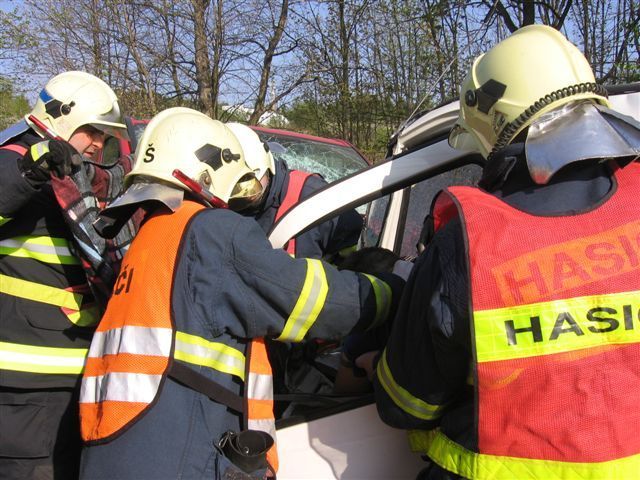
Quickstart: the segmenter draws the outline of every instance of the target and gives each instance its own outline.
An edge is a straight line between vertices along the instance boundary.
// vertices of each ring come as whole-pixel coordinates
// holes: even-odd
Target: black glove
[[[26,154],[18,162],[20,169],[28,180],[41,183],[48,181],[51,174],[61,178],[72,173],[74,165],[79,165],[82,160],[79,153],[68,142],[61,140],[48,140],[32,145]]]

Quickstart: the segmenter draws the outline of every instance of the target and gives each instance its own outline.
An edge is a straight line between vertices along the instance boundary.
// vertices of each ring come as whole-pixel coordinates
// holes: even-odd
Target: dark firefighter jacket
[[[356,245],[361,231],[363,219],[355,210],[350,210],[309,230],[296,237],[296,257],[327,258],[344,250]],[[277,212],[286,195],[289,183],[289,169],[284,161],[275,160],[276,172],[271,181],[265,202],[261,210],[254,218],[265,232],[269,233],[274,224]],[[328,183],[318,175],[311,175],[306,180],[300,195],[301,200],[306,198]]]
[[[329,264],[314,259],[293,259],[285,251],[272,249],[256,222],[228,210],[204,209],[195,214],[185,228],[175,262],[174,272],[160,279],[146,278],[143,265],[137,266],[130,285],[124,289],[146,289],[144,295],[151,299],[154,293],[154,281],[171,281],[170,307],[176,330],[174,358],[238,394],[243,394],[243,370],[231,362],[221,369],[221,362],[210,362],[208,351],[214,344],[223,345],[228,357],[244,359],[249,339],[268,336],[288,341],[300,341],[303,337],[338,338],[353,330],[362,330],[379,317],[381,311],[387,310],[391,292],[397,293],[403,282],[392,275],[385,278],[386,299],[380,298],[381,280],[347,271],[340,272]],[[110,442],[88,447],[83,456],[82,477],[91,479],[218,478],[233,474],[229,463],[213,446],[227,430],[239,431],[242,427],[241,417],[225,407],[167,377],[156,399],[143,416]],[[141,227],[140,236],[155,225],[151,221]],[[85,397],[84,385],[93,382],[85,376],[81,397]],[[138,251],[135,237],[130,252]],[[125,256],[122,272],[129,268]]]
[[[79,260],[71,251],[72,236],[62,216],[50,183],[35,187],[22,176],[17,163],[20,153],[0,148],[0,163],[2,170],[0,177],[0,301],[0,387],[43,389],[48,388],[72,387],[77,384],[94,326],[99,318],[96,309],[90,305],[90,295],[85,274]],[[43,140],[28,131],[11,142],[26,147]]]
[[[459,218],[454,218],[435,234],[427,249],[418,259],[405,288],[385,352],[382,358],[386,358],[386,378],[409,395],[404,399],[392,398],[381,384],[379,376],[384,362],[378,361],[374,384],[379,414],[385,422],[395,427],[410,430],[431,430],[438,427],[463,447],[474,452],[478,452],[478,439],[474,424],[474,393],[470,373],[472,345],[469,312],[469,281],[463,233]],[[531,180],[522,157],[503,186],[491,193],[517,209],[537,215],[569,215],[594,208],[616,187],[608,165],[580,163],[557,173],[547,185],[535,185]],[[460,478],[432,463],[422,478],[437,479]],[[417,415],[408,408],[408,404],[433,406],[433,415]]]

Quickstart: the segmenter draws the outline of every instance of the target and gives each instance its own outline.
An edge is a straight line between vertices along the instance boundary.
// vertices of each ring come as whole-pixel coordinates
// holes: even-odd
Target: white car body
[[[480,162],[479,157],[453,149],[447,144],[447,135],[457,119],[458,102],[453,102],[430,112],[405,126],[396,136],[391,158],[330,185],[299,204],[279,220],[268,237],[275,248],[281,247],[291,238],[305,229],[321,222],[345,210],[356,207],[386,195],[390,196],[376,244],[402,254],[400,246],[405,228],[406,208],[405,200],[414,185],[463,165]],[[307,422],[290,425],[285,422],[278,427],[277,436],[280,465],[278,476],[280,480],[323,479],[413,479],[425,464],[419,455],[409,451],[405,432],[393,429],[382,423],[372,403],[338,413],[325,415]],[[635,83],[624,89],[616,88],[611,98],[613,108],[640,121],[640,83]]]

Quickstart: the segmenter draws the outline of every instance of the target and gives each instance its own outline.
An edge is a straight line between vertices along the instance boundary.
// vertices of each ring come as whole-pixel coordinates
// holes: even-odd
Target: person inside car
[[[32,111],[20,122],[0,133],[0,283],[0,456],[0,478],[77,479],[81,447],[77,408],[79,379],[91,337],[100,316],[100,301],[108,296],[117,262],[104,242],[91,242],[96,238],[87,235],[101,200],[120,189],[127,165],[118,165],[105,172],[93,164],[91,158],[100,150],[107,135],[126,136],[116,95],[105,82],[85,72],[69,71],[51,78],[40,93]]]
[[[591,478],[633,478],[640,469],[640,413],[636,401],[640,386],[640,343],[638,317],[640,306],[640,248],[638,244],[640,165],[637,160],[640,137],[639,122],[609,109],[606,90],[596,83],[590,66],[582,53],[559,32],[548,26],[532,25],[519,30],[474,61],[461,89],[459,119],[448,140],[456,148],[479,151],[487,160],[479,187],[449,187],[439,194],[432,210],[436,230],[409,279],[386,347],[381,354],[367,353],[355,362],[372,373],[379,414],[388,425],[410,430],[414,449],[428,456],[432,462],[419,478]]]
[[[87,446],[82,457],[81,477],[87,479],[228,478],[263,478],[268,470],[277,470],[271,372],[262,337],[271,337],[281,341],[298,342],[309,336],[332,339],[367,328],[381,311],[387,311],[390,297],[377,297],[381,287],[397,295],[404,282],[393,275],[370,278],[353,272],[341,271],[318,259],[295,259],[280,249],[273,249],[256,222],[225,208],[206,208],[252,196],[262,188],[246,162],[238,140],[225,125],[194,110],[177,107],[157,114],[147,126],[138,146],[133,170],[126,178],[127,191],[102,212],[97,228],[108,237],[139,207],[147,216],[123,260],[123,267],[104,316],[99,325],[87,359],[80,397],[81,431]]]

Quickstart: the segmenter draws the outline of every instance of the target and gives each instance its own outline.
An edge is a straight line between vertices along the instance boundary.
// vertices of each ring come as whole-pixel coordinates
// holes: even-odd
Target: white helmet
[[[275,168],[274,159],[266,143],[262,142],[256,132],[249,127],[240,123],[231,122],[226,124],[229,129],[234,133],[240,143],[244,153],[247,165],[252,169],[259,180],[269,171],[275,175]]]
[[[486,158],[513,141],[515,137],[536,119],[551,110],[577,100],[588,100],[608,106],[607,94],[605,88],[596,84],[592,70],[584,55],[556,29],[543,25],[530,25],[520,29],[485,53],[475,59],[462,86],[460,96],[460,116],[449,137],[449,143],[455,148],[478,151]]]
[[[245,162],[242,150],[237,139],[223,123],[212,119],[200,112],[188,108],[176,107],[162,111],[149,122],[137,146],[134,156],[134,165],[131,171],[125,178],[125,185],[130,186],[140,176],[142,181],[155,180],[175,185],[183,190],[188,188],[173,176],[173,170],[178,169],[211,193],[226,202],[230,199],[254,194],[262,188]]]
[[[55,76],[48,82],[40,93],[32,112],[24,118],[32,129],[40,133],[38,127],[28,119],[29,115],[33,115],[66,141],[68,141],[76,130],[83,125],[90,125],[107,134],[120,138],[128,139],[126,127],[122,122],[121,113],[115,93],[104,81],[88,73],[80,71],[69,71]]]

